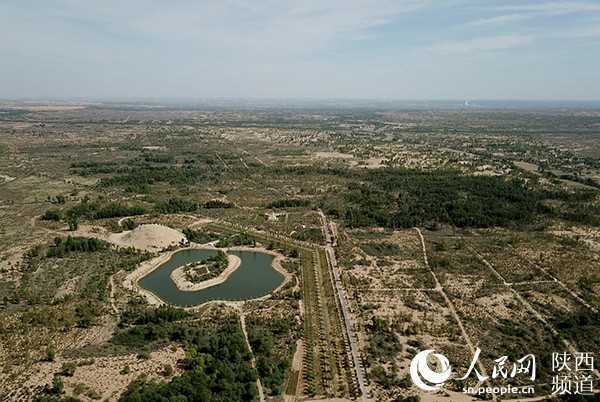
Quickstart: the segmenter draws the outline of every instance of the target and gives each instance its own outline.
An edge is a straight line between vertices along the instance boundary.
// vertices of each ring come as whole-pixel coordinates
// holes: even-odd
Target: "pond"
[[[269,294],[283,282],[283,275],[272,267],[274,257],[263,253],[252,251],[228,251],[228,253],[239,257],[241,261],[239,266],[223,283],[197,291],[180,291],[170,277],[171,272],[181,266],[213,256],[217,254],[217,250],[207,250],[191,249],[179,251],[173,254],[169,260],[144,277],[139,280],[139,286],[151,292],[167,303],[178,306],[193,306],[214,300],[235,301],[255,299]]]

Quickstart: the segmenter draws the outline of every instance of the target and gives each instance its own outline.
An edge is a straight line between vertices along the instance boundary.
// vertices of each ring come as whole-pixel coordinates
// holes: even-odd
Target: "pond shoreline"
[[[272,268],[283,276],[283,281],[274,289],[270,293],[260,297],[246,300],[211,300],[197,305],[182,307],[186,310],[193,310],[210,303],[224,303],[230,305],[239,305],[249,301],[254,301],[267,299],[280,290],[289,283],[292,277],[291,273],[284,269],[281,263],[285,256],[272,250],[268,250],[263,247],[235,247],[219,249],[211,245],[205,245],[193,244],[191,246],[165,252],[152,259],[143,262],[133,271],[127,275],[123,281],[124,288],[137,293],[144,297],[150,305],[156,306],[167,305],[171,305],[154,293],[140,286],[139,281],[169,261],[174,254],[181,251],[190,250],[211,250],[209,251],[221,250],[227,253],[230,251],[247,251],[265,254],[274,257],[271,264]],[[217,285],[220,283],[213,283],[202,288],[204,289]],[[239,263],[236,268],[231,270],[227,275],[228,277],[239,267]],[[201,285],[213,279],[197,284]],[[175,285],[179,288],[178,284],[175,281]]]

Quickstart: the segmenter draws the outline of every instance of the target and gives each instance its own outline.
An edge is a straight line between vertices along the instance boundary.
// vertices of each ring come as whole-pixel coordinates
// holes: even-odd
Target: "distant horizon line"
[[[44,105],[67,106],[129,108],[134,109],[138,108],[153,109],[224,109],[228,110],[277,109],[291,109],[306,110],[315,109],[332,110],[347,109],[380,110],[384,109],[393,110],[531,110],[556,110],[560,109],[575,110],[600,110],[600,100],[550,99],[541,100],[531,99],[479,99],[475,98],[457,99],[401,99],[379,98],[297,98],[257,97],[252,98],[244,97],[206,97],[202,98],[180,97],[115,97],[109,98],[72,97],[68,98],[30,98],[0,99],[0,108],[16,108],[26,106]]]
[[[559,98],[547,99],[525,98],[480,98],[476,97],[472,98],[468,97],[462,98],[396,98],[374,97],[293,97],[227,96],[195,97],[182,96],[180,97],[166,96],[112,96],[108,97],[98,96],[81,96],[59,97],[35,96],[37,97],[1,97],[0,102],[95,102],[150,101],[154,102],[167,101],[208,101],[212,100],[261,101],[277,100],[302,101],[350,101],[363,102],[367,101],[378,102],[468,102],[476,101],[485,102],[532,102],[549,103],[564,102],[568,103],[575,102],[589,103],[600,102],[600,98],[596,99],[577,99]]]

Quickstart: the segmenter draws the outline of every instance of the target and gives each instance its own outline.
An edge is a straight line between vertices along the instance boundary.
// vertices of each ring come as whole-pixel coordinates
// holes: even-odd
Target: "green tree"
[[[79,216],[72,214],[67,217],[67,222],[70,231],[74,231],[78,229],[79,221]]]

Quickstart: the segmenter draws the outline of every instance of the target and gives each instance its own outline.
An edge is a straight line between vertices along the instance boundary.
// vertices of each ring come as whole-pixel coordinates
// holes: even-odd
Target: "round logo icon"
[[[410,373],[413,383],[419,388],[426,391],[435,391],[439,389],[444,382],[448,380],[451,374],[451,368],[447,358],[431,349],[419,353],[411,360]],[[436,359],[439,364],[439,372],[433,370],[429,367],[428,360],[429,356]]]

